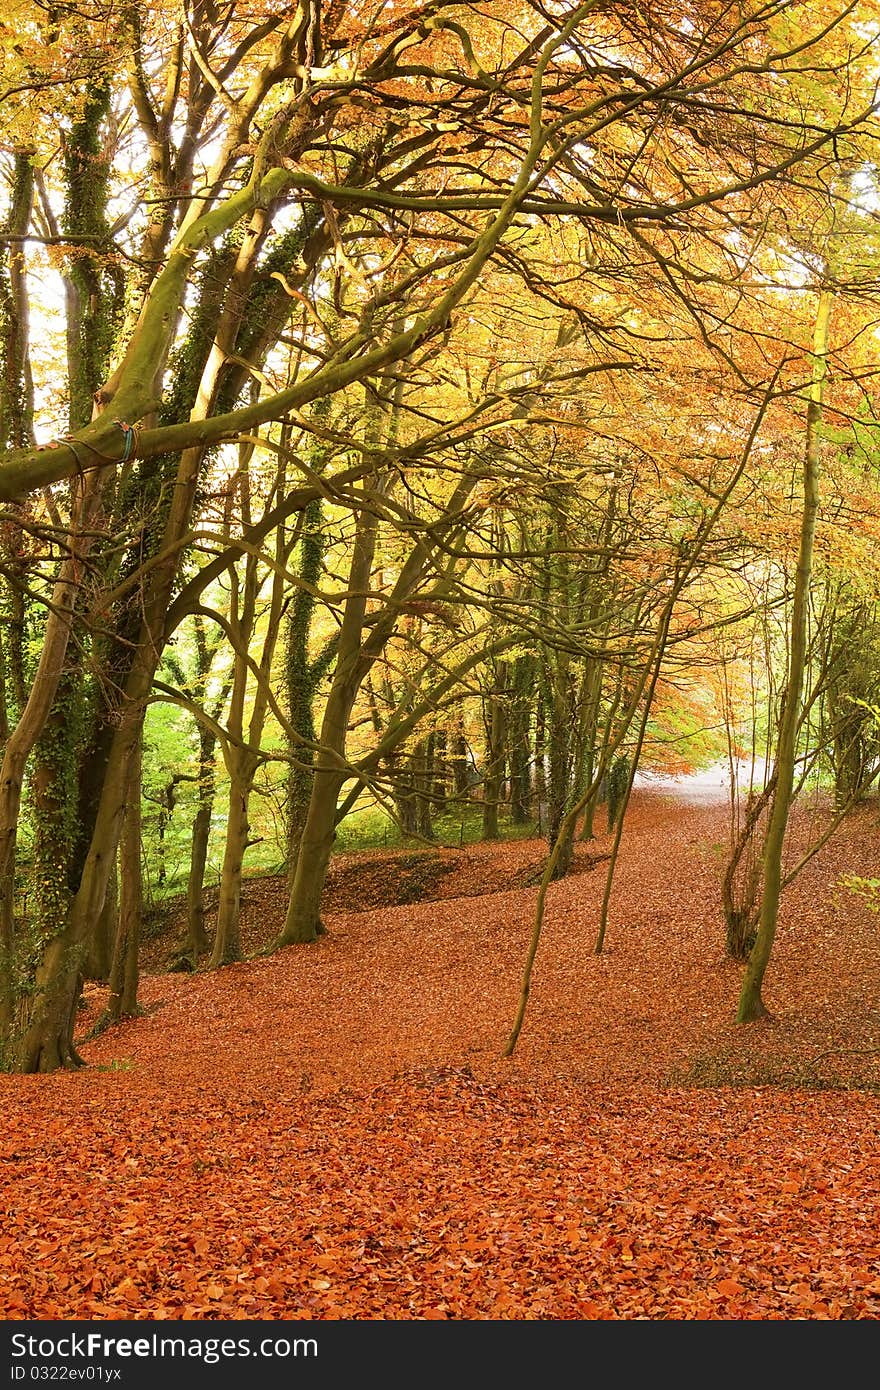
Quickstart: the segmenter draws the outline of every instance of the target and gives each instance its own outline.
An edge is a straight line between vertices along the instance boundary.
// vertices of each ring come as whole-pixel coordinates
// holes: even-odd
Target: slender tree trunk
[[[29,348],[29,306],[25,262],[20,245],[12,242],[7,274],[0,268],[0,323],[3,327],[0,343],[0,447],[25,447],[33,441],[33,387]],[[10,209],[5,228],[12,237],[25,237],[30,227],[34,198],[34,158],[31,150],[19,150],[14,154],[10,193]]]
[[[761,994],[777,928],[782,878],[782,858],[794,783],[797,736],[807,652],[807,625],[813,550],[819,500],[820,429],[827,362],[829,320],[832,301],[831,291],[823,289],[820,293],[813,339],[813,366],[808,409],[803,471],[803,506],[798,559],[792,608],[789,669],[775,762],[776,789],[763,848],[763,888],[756,938],[746,967],[737,1012],[737,1022],[751,1022],[768,1014]]]
[[[598,658],[588,659],[583,681],[579,735],[582,751],[582,777],[584,786],[592,786],[596,762],[604,663]],[[581,837],[585,841],[594,838],[594,818],[598,798],[596,789],[587,802],[584,810]]]
[[[197,725],[199,749],[197,787],[197,810],[192,824],[190,861],[187,884],[187,924],[184,942],[172,958],[171,968],[197,970],[201,961],[209,953],[209,943],[205,923],[204,886],[216,786],[216,768],[215,764],[217,736],[212,727],[199,721]],[[194,623],[197,655],[196,694],[204,702],[210,670],[220,642],[219,636],[213,645],[208,644],[201,615],[195,615]],[[226,704],[232,683],[231,678],[226,678],[212,706],[211,719],[219,719]]]
[[[532,974],[541,937],[548,887],[556,876],[556,864],[563,847],[563,835],[574,827],[579,816],[605,774],[607,762],[624,738],[638,707],[638,702],[653,671],[655,683],[677,590],[667,602],[653,646],[651,657],[652,665],[645,667],[629,703],[624,712],[615,739],[610,739],[596,770],[593,786],[589,786],[570,808],[560,828],[561,832],[550,851],[539,888],[532,931],[527,951],[518,1003],[513,1026],[504,1050],[503,1056],[511,1056],[515,1050],[524,1021],[530,993]],[[605,933],[600,926],[601,938]],[[599,940],[597,950],[602,948]],[[606,894],[610,891],[606,883]]]
[[[139,1012],[137,997],[139,978],[139,948],[143,908],[141,796],[141,743],[133,754],[129,797],[124,816],[120,840],[119,863],[120,891],[119,916],[111,970],[107,1015],[109,1021],[134,1016]]]
[[[491,840],[499,838],[499,811],[502,793],[506,757],[507,719],[506,692],[509,668],[507,663],[499,663],[495,672],[495,687],[489,697],[486,718],[487,737],[483,783],[483,840]]]
[[[240,919],[242,876],[249,831],[249,804],[260,756],[252,751],[260,747],[269,701],[268,686],[283,613],[284,595],[283,573],[289,550],[282,528],[276,533],[275,554],[276,568],[272,578],[270,606],[266,619],[256,683],[245,742],[244,727],[244,708],[249,686],[250,669],[246,654],[254,635],[257,617],[257,600],[261,585],[256,556],[247,556],[240,614],[237,584],[232,583],[229,624],[236,634],[237,646],[228,727],[233,739],[226,756],[230,779],[226,840],[221,876],[216,933],[209,965],[213,968],[241,959]],[[241,472],[242,515],[245,525],[250,525],[250,494],[247,469],[251,451],[242,457]],[[284,486],[283,462],[279,466],[275,487],[280,495]]]
[[[432,734],[417,743],[413,758],[413,781],[416,794],[416,828],[418,835],[431,841],[434,837],[432,821],[434,772],[434,735]]]
[[[207,862],[214,797],[213,778],[207,788],[200,777],[199,790],[199,806],[193,822],[190,864],[187,886],[187,928],[184,954],[192,969],[196,970],[207,952],[209,944],[204,919],[204,879]]]
[[[511,821],[515,825],[524,825],[529,821],[531,810],[531,758],[530,731],[535,673],[535,659],[530,654],[516,657],[513,667],[509,732],[509,770]]]
[[[463,732],[459,731],[455,735],[453,743],[453,753],[450,760],[453,779],[453,789],[454,795],[457,800],[463,801],[467,798],[469,790],[468,763],[468,745]]]
[[[775,774],[761,793],[749,793],[745,816],[737,834],[731,828],[731,848],[721,885],[721,898],[726,927],[726,951],[731,958],[745,963],[754,945],[760,908],[760,893],[762,873],[761,857],[757,843],[759,822],[772,798],[776,784]],[[731,778],[732,795],[736,795],[734,785]]]
[[[537,834],[542,834],[546,831],[547,816],[546,733],[546,692],[542,681],[538,688],[536,707],[534,745],[534,794],[538,809],[537,824]]]
[[[212,969],[241,960],[240,911],[243,862],[249,833],[248,806],[254,771],[249,759],[237,758],[238,766],[230,781],[225,848],[220,881],[217,922],[214,943],[209,963]]]
[[[551,851],[559,847],[555,857],[555,878],[564,877],[570,867],[573,854],[573,829],[569,831],[566,810],[572,788],[572,702],[570,684],[570,659],[566,653],[555,652],[551,654],[550,687],[551,696],[547,734],[548,769],[547,790],[548,811],[547,818],[547,837]]]
[[[318,501],[306,509],[300,546],[300,585],[288,610],[284,661],[287,713],[292,730],[300,739],[289,737],[290,765],[287,790],[287,871],[292,874],[296,863],[300,840],[305,823],[312,782],[312,752],[308,745],[316,740],[313,707],[317,685],[323,670],[310,659],[309,644],[315,602],[314,591],[320,580],[324,546],[322,502]],[[324,451],[312,462],[320,470]],[[321,419],[328,413],[325,409],[316,412]]]
[[[435,730],[433,737],[433,769],[432,802],[438,813],[445,811],[449,796],[448,732],[445,728]]]

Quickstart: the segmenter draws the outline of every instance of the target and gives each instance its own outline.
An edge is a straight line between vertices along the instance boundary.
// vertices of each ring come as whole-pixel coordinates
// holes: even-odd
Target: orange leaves
[[[726,1298],[735,1298],[743,1292],[743,1286],[733,1279],[721,1279],[715,1286],[717,1292]]]
[[[874,1113],[852,1096],[742,1093],[733,1104],[712,1091],[684,1093],[476,1080],[462,1072],[421,1070],[387,1083],[302,1097],[282,1088],[255,1122],[254,1094],[226,1098],[224,1118],[204,1126],[204,1091],[170,1093],[131,1076],[125,1079],[136,1095],[117,1094],[97,1117],[82,1104],[86,1093],[108,1094],[106,1076],[94,1073],[55,1093],[75,1160],[87,1117],[101,1142],[110,1123],[123,1124],[146,1161],[152,1141],[148,1112],[163,1114],[208,1157],[223,1151],[229,1162],[205,1185],[181,1162],[169,1163],[149,1221],[139,1228],[136,1248],[103,1199],[107,1192],[132,1183],[99,1142],[100,1167],[68,1169],[82,1212],[58,1243],[35,1234],[2,1250],[7,1317],[226,1319],[422,1318],[603,1319],[649,1318],[876,1317],[880,1312],[876,1264],[880,1185],[867,1171],[846,1187],[846,1166],[855,1152],[873,1152]],[[805,1220],[781,1189],[791,1138],[820,1150],[842,1184],[839,1195]],[[17,1192],[14,1207],[38,1201],[29,1230],[52,1223],[67,1195],[50,1183]],[[39,1122],[43,1095],[23,1094],[18,1121],[23,1133]],[[195,1209],[210,1236],[212,1266],[205,1268],[207,1237],[184,1238],[186,1223]],[[286,1140],[294,1126],[312,1137],[308,1151],[293,1151]],[[99,1269],[80,1278],[86,1248]],[[100,1268],[119,1272],[102,1282]],[[41,1241],[52,1248],[33,1259]]]
[[[0,1315],[10,1318],[311,1319],[873,1319],[880,1317],[880,1171],[876,1156],[877,1097],[864,1090],[791,1090],[793,1072],[819,1053],[871,1032],[880,952],[875,919],[857,905],[837,913],[827,885],[840,877],[840,850],[828,845],[792,891],[774,984],[776,1020],[754,1033],[728,1024],[738,970],[722,956],[711,854],[725,808],[670,802],[667,790],[635,797],[617,889],[618,927],[607,956],[593,957],[591,931],[602,874],[580,872],[552,887],[548,947],[535,985],[533,1026],[513,1064],[497,1060],[533,889],[515,885],[538,851],[534,842],[469,852],[441,884],[470,896],[331,917],[328,941],[204,977],[148,977],[146,995],[159,1008],[92,1043],[88,1072],[47,1078],[0,1077],[6,1124],[0,1136],[5,1221],[0,1236]],[[866,872],[877,848],[873,811],[848,822],[845,858]],[[134,1060],[125,1073],[97,1069],[121,1054]],[[670,1087],[677,1070],[700,1082],[695,1090]],[[818,983],[831,1002],[814,1018]],[[789,1086],[755,1085],[763,1074]],[[378,896],[378,870],[365,881]]]

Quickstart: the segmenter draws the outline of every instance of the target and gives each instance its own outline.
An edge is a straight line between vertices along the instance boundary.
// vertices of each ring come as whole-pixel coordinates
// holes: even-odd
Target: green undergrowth
[[[379,807],[372,805],[357,808],[338,827],[334,854],[381,850],[395,851],[408,850],[430,854],[437,851],[482,843],[482,807],[478,804],[456,808],[433,819],[434,840],[403,834],[397,824]],[[274,839],[255,843],[247,851],[244,880],[278,876],[286,872],[278,843]],[[162,884],[148,881],[145,886],[146,917],[185,894],[187,885],[186,869],[168,874]],[[515,826],[502,809],[499,819],[499,841],[530,839],[538,833],[535,821]],[[218,888],[220,879],[220,861],[212,855],[205,874],[205,889],[209,892]]]

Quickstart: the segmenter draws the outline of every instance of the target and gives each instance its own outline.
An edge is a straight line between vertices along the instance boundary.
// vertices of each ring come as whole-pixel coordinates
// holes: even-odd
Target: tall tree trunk
[[[199,726],[199,749],[198,808],[192,825],[190,864],[187,885],[187,922],[186,939],[180,960],[185,959],[193,970],[197,969],[200,961],[207,953],[209,944],[204,921],[204,879],[207,861],[215,791],[215,768],[214,759],[216,739],[211,730]]]
[[[461,716],[459,716],[459,727],[453,739],[453,752],[450,760],[453,779],[453,790],[456,800],[464,801],[468,795],[470,784],[468,772],[469,767],[468,746],[461,724]]]
[[[737,1012],[737,1022],[751,1022],[768,1014],[761,992],[777,929],[782,876],[782,858],[794,783],[797,736],[807,652],[807,623],[814,541],[819,500],[820,432],[827,365],[828,333],[832,299],[831,290],[824,289],[820,292],[814,331],[812,377],[808,407],[803,470],[803,505],[798,558],[792,609],[789,668],[775,761],[776,788],[763,849],[763,886],[756,938],[746,967]]]
[[[446,728],[434,730],[433,739],[433,783],[431,792],[433,803],[439,814],[444,811],[449,797],[448,732]]]
[[[434,780],[434,735],[432,734],[419,741],[414,752],[413,780],[416,791],[416,800],[417,808],[416,825],[417,833],[424,838],[430,840],[434,839],[432,820]]]
[[[597,746],[604,667],[603,661],[598,658],[588,658],[582,684],[582,694],[579,725],[579,740],[581,752],[582,785],[588,787],[593,786],[593,776],[597,758]],[[594,838],[594,820],[599,788],[595,788],[585,806],[581,834],[583,841]]]
[[[46,729],[56,698],[64,670],[75,606],[88,549],[98,491],[95,474],[86,484],[79,508],[80,525],[70,538],[71,554],[62,566],[52,596],[52,604],[47,618],[42,649],[27,701],[15,728],[7,738],[0,773],[0,1028],[10,1028],[12,1016],[12,977],[14,953],[14,897],[17,837],[23,779],[26,763],[37,741]]]
[[[363,674],[361,642],[378,527],[375,518],[365,511],[359,515],[349,572],[348,587],[337,648],[336,665],[322,721],[310,797],[293,876],[287,914],[278,945],[315,941],[323,929],[320,914],[320,900],[336,834],[336,812],[339,793],[347,777],[339,762],[344,757],[350,716]]]
[[[383,612],[373,622],[365,639],[364,624],[377,531],[376,518],[365,510],[359,514],[348,579],[347,591],[336,649],[336,663],[322,721],[310,801],[293,879],[285,923],[277,945],[315,941],[323,929],[320,916],[320,900],[336,834],[338,795],[351,773],[343,766],[350,715],[362,682],[395,630],[402,604],[407,600],[422,577],[433,552],[434,536],[419,536],[404,563]],[[456,520],[475,483],[474,474],[466,473],[453,490],[443,517],[449,521]],[[432,531],[439,532],[439,522]]]
[[[23,243],[31,224],[34,199],[34,160],[32,150],[20,149],[14,154],[10,194],[10,209],[4,230],[13,238],[9,247],[7,269],[0,267],[0,403],[0,448],[26,447],[33,441],[33,383],[30,363],[29,304]]]
[[[567,807],[572,789],[573,758],[572,697],[569,655],[564,652],[553,652],[550,656],[550,703],[547,733],[548,769],[547,788],[547,836],[551,852],[559,845],[555,863],[555,877],[562,878],[570,869],[573,853],[573,829],[568,829]]]
[[[309,746],[315,739],[313,705],[318,682],[323,672],[323,665],[310,659],[309,642],[315,605],[314,591],[320,580],[324,546],[322,502],[317,500],[306,509],[300,546],[300,583],[288,611],[284,661],[287,714],[294,737],[288,737],[291,760],[287,790],[287,861],[289,874],[293,872],[306,817],[312,781],[312,751]]]
[[[232,581],[228,630],[235,635],[236,649],[228,725],[231,739],[225,755],[230,777],[226,840],[222,867],[216,933],[209,965],[213,968],[241,959],[240,918],[242,874],[249,833],[249,804],[259,760],[258,750],[261,743],[269,701],[268,688],[283,612],[285,586],[283,574],[289,550],[282,527],[276,533],[274,570],[251,711],[245,736],[244,709],[249,687],[250,668],[248,650],[256,629],[257,601],[261,586],[257,556],[247,555],[241,606],[236,581]],[[242,453],[240,483],[244,526],[251,525],[248,466],[251,450]],[[284,466],[281,460],[276,478],[276,492],[280,495],[284,488]]]
[[[139,1011],[137,998],[139,978],[139,948],[143,911],[141,795],[141,745],[140,740],[132,758],[129,796],[124,816],[120,841],[119,861],[120,895],[118,924],[110,976],[110,988],[106,1014],[108,1021],[135,1016]]]
[[[531,750],[530,733],[535,677],[535,658],[529,654],[517,657],[514,662],[511,684],[511,707],[509,724],[508,751],[511,821],[515,825],[525,825],[530,818],[532,797],[531,780]]]
[[[230,780],[225,847],[221,873],[216,930],[209,966],[215,968],[241,960],[240,916],[242,873],[249,832],[248,807],[254,769],[245,758],[238,757],[236,770]]]
[[[287,914],[278,945],[286,945],[301,942],[313,942],[325,931],[320,912],[323,888],[336,836],[336,812],[338,797],[345,780],[344,776],[335,770],[333,757],[322,753],[316,763],[313,785],[290,895]]]
[[[488,698],[485,718],[486,728],[486,748],[483,779],[483,840],[491,840],[499,838],[499,811],[502,795],[507,743],[507,714],[506,695],[509,671],[509,663],[498,663],[495,668],[494,676],[495,686]]]
[[[200,803],[192,825],[190,864],[187,883],[187,921],[185,942],[181,959],[185,958],[190,968],[196,970],[208,951],[209,941],[205,926],[204,881],[207,863],[214,798],[213,789],[209,796],[200,797]]]
[[[83,963],[83,979],[109,983],[118,931],[120,906],[118,877],[115,864],[109,879],[103,908],[97,921],[95,930],[88,941]]]
[[[546,727],[546,693],[543,682],[540,682],[537,691],[535,721],[534,750],[534,772],[533,779],[535,799],[538,807],[537,826],[538,835],[546,831],[547,820]]]
[[[405,835],[414,835],[418,833],[418,814],[414,768],[414,754],[396,751],[387,758],[387,772],[396,813],[401,832]]]

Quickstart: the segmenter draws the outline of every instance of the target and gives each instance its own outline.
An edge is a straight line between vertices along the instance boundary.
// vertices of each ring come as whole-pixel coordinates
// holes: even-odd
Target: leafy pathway
[[[596,959],[591,948],[602,872],[582,874],[555,885],[522,1047],[510,1063],[498,1059],[513,1007],[534,889],[331,915],[328,940],[197,978],[147,978],[143,996],[156,1010],[88,1045],[89,1071],[48,1079],[0,1077],[6,1119],[0,1161],[7,1210],[0,1237],[3,1313],[15,1317],[875,1318],[880,1316],[880,1168],[876,1156],[878,1067],[880,948],[875,918],[831,885],[843,869],[868,873],[873,862],[877,812],[862,811],[789,892],[768,994],[775,1021],[744,1030],[730,1024],[740,971],[723,957],[714,889],[723,811],[643,794],[633,809],[606,956]],[[538,847],[524,842],[491,851],[501,882],[512,883]],[[797,1080],[862,1086],[857,1090],[792,1090]],[[682,1080],[749,1085],[682,1090]]]

